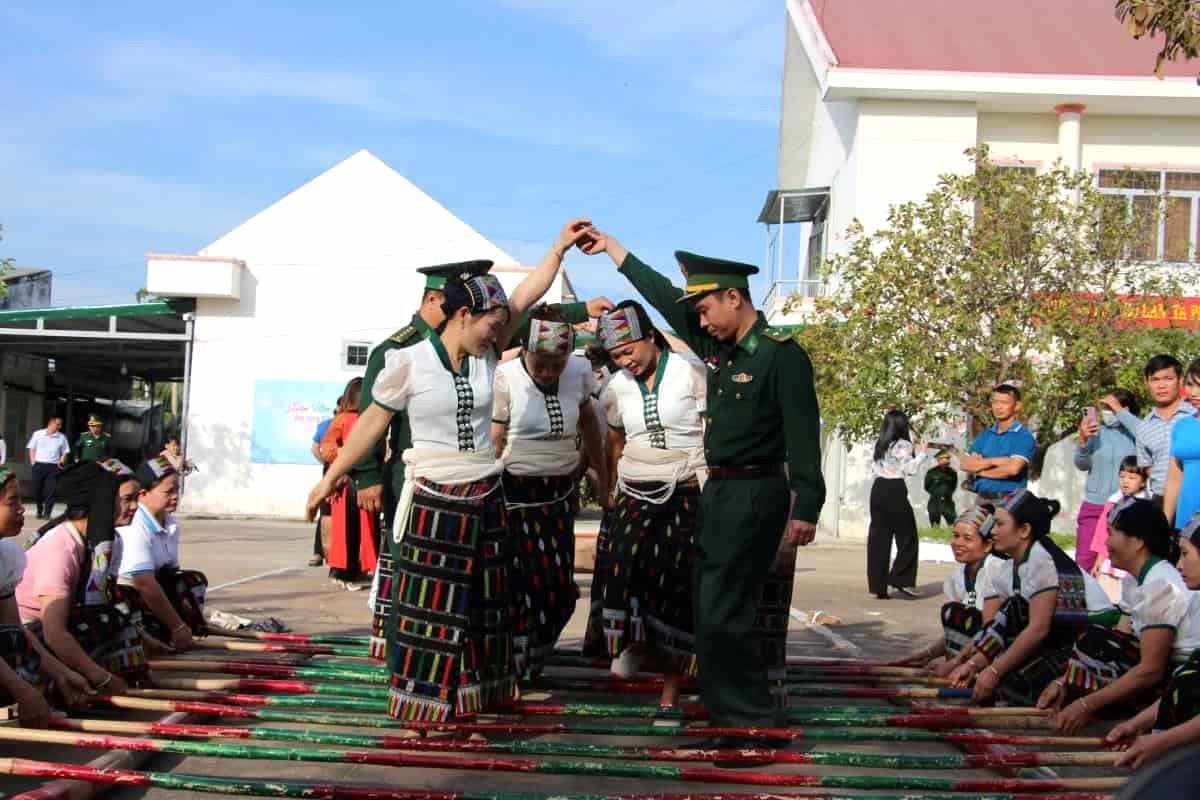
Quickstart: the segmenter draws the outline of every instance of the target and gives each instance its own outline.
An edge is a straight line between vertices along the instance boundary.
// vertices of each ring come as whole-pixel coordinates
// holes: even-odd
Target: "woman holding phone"
[[[1092,572],[1097,555],[1092,547],[1092,538],[1109,498],[1120,491],[1119,481],[1120,465],[1124,458],[1135,453],[1135,432],[1140,421],[1138,401],[1131,392],[1123,389],[1114,389],[1101,399],[1098,407],[1090,406],[1083,409],[1083,416],[1078,433],[1078,442],[1074,455],[1074,463],[1077,469],[1087,473],[1084,498],[1077,513],[1077,535],[1074,558],[1083,571]]]

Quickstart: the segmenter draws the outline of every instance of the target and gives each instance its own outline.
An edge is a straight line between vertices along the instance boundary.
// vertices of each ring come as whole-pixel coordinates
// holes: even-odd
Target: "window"
[[[1133,250],[1134,257],[1145,260],[1180,263],[1198,261],[1197,242],[1200,238],[1200,173],[1163,170],[1100,169],[1098,175],[1099,190],[1116,198],[1138,226],[1137,237]]]
[[[345,342],[343,345],[343,368],[356,368],[366,367],[369,358],[370,346],[370,342]]]

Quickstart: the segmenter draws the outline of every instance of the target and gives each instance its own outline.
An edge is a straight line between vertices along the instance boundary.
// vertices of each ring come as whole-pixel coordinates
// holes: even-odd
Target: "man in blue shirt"
[[[976,436],[968,454],[961,459],[960,467],[974,476],[974,489],[980,501],[996,501],[1017,488],[1025,488],[1028,480],[1028,468],[1034,457],[1036,445],[1033,435],[1018,421],[1017,416],[1021,408],[1021,394],[1019,389],[1011,385],[1003,384],[995,388],[991,395],[991,411],[996,424]]]

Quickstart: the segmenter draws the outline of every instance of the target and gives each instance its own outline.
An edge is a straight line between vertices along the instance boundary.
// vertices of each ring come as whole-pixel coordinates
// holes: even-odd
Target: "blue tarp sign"
[[[339,383],[271,380],[260,380],[255,383],[254,410],[251,437],[251,463],[315,465],[311,450],[312,438],[319,422],[334,415],[333,403],[345,387]]]

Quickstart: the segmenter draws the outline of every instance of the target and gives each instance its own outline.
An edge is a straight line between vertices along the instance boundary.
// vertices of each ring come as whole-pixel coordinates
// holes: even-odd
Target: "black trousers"
[[[916,585],[918,554],[918,537],[914,512],[908,498],[907,485],[903,479],[876,478],[872,486],[870,497],[870,518],[867,547],[867,572],[869,591],[877,594],[886,591],[888,586],[912,587]],[[889,562],[893,537],[896,542],[898,553],[889,573]]]
[[[32,467],[33,494],[38,515],[49,517],[52,512],[56,499],[56,482],[58,467],[57,463],[47,463],[37,462]]]

